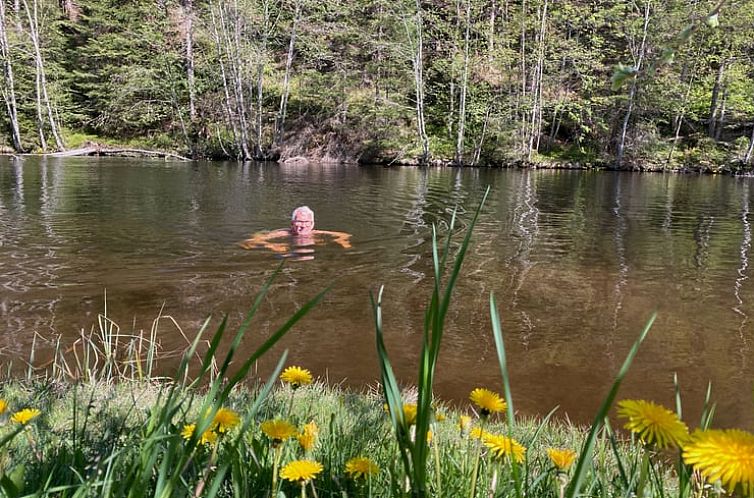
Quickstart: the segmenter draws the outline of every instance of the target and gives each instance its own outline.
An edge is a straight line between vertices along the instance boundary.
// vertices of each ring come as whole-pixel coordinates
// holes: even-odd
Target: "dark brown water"
[[[208,314],[225,315],[237,326],[259,288],[280,262],[270,252],[241,250],[236,244],[255,231],[285,227],[293,207],[306,203],[316,211],[318,228],[353,233],[353,249],[346,250],[334,245],[317,246],[313,261],[287,262],[262,306],[244,352],[248,353],[309,298],[330,284],[333,290],[260,366],[264,371],[286,347],[292,363],[303,365],[321,377],[355,386],[373,385],[378,377],[369,293],[385,284],[385,321],[389,348],[398,374],[405,383],[415,379],[424,308],[431,288],[431,225],[436,223],[443,233],[455,205],[460,207],[463,227],[488,185],[493,189],[480,219],[451,310],[438,370],[437,393],[448,400],[462,400],[477,385],[502,391],[489,318],[489,294],[495,294],[503,321],[517,409],[527,414],[544,414],[557,404],[572,420],[590,421],[631,345],[654,310],[659,316],[620,393],[620,397],[642,397],[673,406],[673,372],[679,375],[689,421],[693,427],[708,382],[712,383],[718,426],[754,426],[752,334],[754,283],[750,277],[752,179],[602,172],[387,169],[337,165],[288,166],[158,162],[114,159],[1,160],[0,167],[0,349],[3,363],[27,357],[34,335],[71,342],[81,330],[89,331],[105,309],[124,331],[148,329],[162,306],[191,335]],[[185,347],[185,340],[164,321],[159,336],[165,352]],[[52,348],[52,342],[37,339],[37,348]]]

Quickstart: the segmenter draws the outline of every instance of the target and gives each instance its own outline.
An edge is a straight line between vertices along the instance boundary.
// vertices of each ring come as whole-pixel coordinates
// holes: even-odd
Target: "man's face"
[[[309,213],[297,212],[291,222],[291,226],[290,230],[292,235],[305,235],[311,233],[313,229],[314,225],[313,216]]]

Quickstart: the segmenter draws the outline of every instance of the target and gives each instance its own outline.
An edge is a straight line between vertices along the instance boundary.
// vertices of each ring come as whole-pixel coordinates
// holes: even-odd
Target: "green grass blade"
[[[245,377],[253,364],[270,349],[302,318],[323,299],[324,295],[329,291],[328,287],[306,303],[290,318],[279,328],[244,362],[239,370],[229,381],[223,393],[223,397],[227,397],[235,384]]]
[[[376,336],[376,346],[381,374],[381,381],[384,395],[391,421],[399,448],[399,452],[405,473],[413,483],[412,465],[409,457],[412,453],[412,447],[409,437],[409,430],[403,412],[401,394],[389,358],[384,342],[382,320],[382,297],[385,286],[381,286],[376,301],[370,292],[370,299],[374,313]]]
[[[611,406],[616,396],[621,383],[628,371],[638,351],[640,346],[648,334],[656,318],[656,312],[650,318],[644,329],[630,350],[618,374],[615,379],[607,396],[604,400],[595,418],[590,431],[585,441],[574,472],[571,482],[566,491],[566,498],[573,498],[580,494],[580,489],[586,474],[587,462],[591,461],[591,455],[596,441],[596,437]]]
[[[500,368],[503,380],[504,394],[507,404],[507,417],[509,437],[511,437],[515,423],[513,400],[510,385],[509,374],[501,324],[494,295],[490,293],[490,314],[494,339]],[[517,498],[522,498],[523,492],[519,466],[515,459],[511,459],[511,465]]]

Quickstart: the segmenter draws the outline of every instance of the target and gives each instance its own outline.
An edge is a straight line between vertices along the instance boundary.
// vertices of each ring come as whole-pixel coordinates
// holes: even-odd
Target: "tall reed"
[[[424,497],[428,495],[427,463],[429,452],[427,437],[433,418],[433,382],[445,325],[445,320],[451,301],[452,293],[457,281],[470,242],[473,229],[490,191],[488,187],[474,215],[467,228],[465,237],[454,257],[451,271],[443,289],[442,283],[448,257],[451,251],[451,240],[455,226],[457,209],[452,215],[442,253],[440,255],[436,227],[432,227],[433,290],[425,315],[417,383],[418,395],[414,432],[404,413],[403,402],[384,341],[384,334],[382,320],[382,298],[384,287],[380,288],[376,300],[371,296],[375,322],[377,350],[381,373],[382,386],[400,455],[413,497]]]

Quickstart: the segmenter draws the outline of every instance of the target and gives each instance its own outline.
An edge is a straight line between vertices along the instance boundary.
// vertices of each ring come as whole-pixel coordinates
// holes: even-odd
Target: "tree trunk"
[[[546,148],[548,151],[552,150],[554,143],[555,138],[559,130],[560,124],[562,118],[560,113],[562,105],[562,102],[558,102],[553,112],[552,122],[550,128],[550,133],[547,141]]]
[[[234,1],[234,15],[233,40],[226,33],[226,41],[228,48],[229,60],[233,76],[235,105],[239,123],[242,161],[247,161],[253,157],[249,150],[249,128],[246,116],[246,108],[243,90],[242,69],[241,71],[242,63],[240,55],[240,33],[241,29],[240,20],[240,14],[238,8],[238,2]]]
[[[484,121],[479,140],[476,144],[474,154],[472,160],[471,166],[476,166],[479,162],[484,141],[491,112],[492,108],[491,102],[487,108]]]
[[[539,148],[539,136],[541,135],[542,81],[544,59],[544,55],[546,28],[546,22],[548,6],[548,0],[545,0],[540,15],[540,25],[537,37],[538,46],[537,53],[537,60],[532,80],[532,88],[531,93],[532,99],[532,105],[530,123],[528,127],[529,134],[526,146],[527,158],[531,161],[532,153]]]
[[[46,152],[46,146],[43,129],[44,124],[42,106],[46,109],[49,126],[58,150],[66,150],[59,132],[56,119],[54,115],[48,94],[46,78],[44,68],[44,60],[41,51],[41,45],[39,37],[37,7],[38,7],[37,0],[32,0],[33,9],[29,9],[28,1],[23,0],[24,7],[26,11],[29,25],[29,33],[34,49],[35,66],[36,74],[37,106],[38,122],[40,137],[42,147]]]
[[[720,91],[722,86],[722,82],[726,67],[726,61],[721,61],[719,65],[714,85],[713,86],[710,107],[710,117],[708,125],[708,136],[714,138],[716,133],[716,127],[718,118]]]
[[[676,147],[680,137],[680,132],[691,91],[694,79],[694,75],[692,71],[687,87],[681,109],[674,121],[674,137],[672,141],[671,147],[665,164],[670,164]]]
[[[622,124],[621,133],[617,150],[617,162],[619,166],[622,164],[624,156],[626,138],[630,120],[634,105],[638,89],[638,81],[636,76],[633,77],[626,111]],[[636,68],[638,72],[641,68],[646,49],[646,41],[649,21],[650,19],[650,4],[648,1],[645,5],[644,21],[641,41]]]
[[[295,0],[294,14],[291,28],[291,32],[285,69],[283,85],[283,90],[281,96],[280,106],[276,122],[276,126],[274,143],[278,144],[281,142],[284,129],[289,93],[289,86],[290,76],[294,54],[294,50],[297,31],[297,27],[301,13],[301,0]]]
[[[492,0],[490,11],[489,25],[488,44],[488,59],[492,62],[495,46],[495,29],[496,15],[497,9],[496,0]]]
[[[186,46],[186,72],[189,97],[189,114],[192,125],[196,120],[197,117],[195,99],[195,84],[193,42],[193,0],[184,0],[184,5],[186,20],[186,36],[185,40]]]
[[[727,85],[724,85],[723,97],[717,122],[715,126],[715,132],[714,137],[715,141],[720,141],[722,133],[725,123],[727,102],[729,94],[729,89],[728,91]]]
[[[14,78],[10,50],[7,38],[6,24],[5,5],[4,0],[0,0],[0,55],[3,60],[4,83],[3,90],[3,97],[6,103],[10,122],[13,147],[16,152],[23,152],[18,119],[18,113],[16,100]]]
[[[255,158],[259,159],[263,159],[265,155],[262,147],[263,133],[263,81],[269,31],[270,13],[269,4],[269,0],[262,0],[263,8],[263,19],[261,28],[261,43],[259,57],[257,64],[256,93],[257,104],[256,115],[256,125],[255,129],[256,137],[254,148],[255,152]]]
[[[213,4],[210,1],[210,10],[214,41],[215,41],[225,97],[225,112],[233,134],[233,138],[239,153],[243,148],[240,138],[240,133],[238,129],[236,117],[234,113],[224,61],[224,44],[219,33]],[[221,141],[220,133],[218,131],[218,139]]]
[[[464,50],[463,69],[460,92],[458,116],[458,131],[456,144],[455,163],[459,166],[463,166],[464,162],[464,138],[466,118],[465,112],[468,81],[469,65],[471,10],[471,0],[466,0],[466,25],[464,41]]]
[[[747,165],[751,159],[754,152],[754,125],[752,128],[752,132],[750,138],[750,142],[744,157],[743,162]]]
[[[526,0],[522,0],[521,13],[520,55],[521,69],[521,87],[518,104],[520,113],[521,127],[520,131],[521,139],[521,151],[526,154],[526,148],[528,133],[528,123],[527,114],[524,107],[527,93],[527,79],[526,56],[526,19],[527,13],[526,4]]]
[[[417,131],[422,150],[419,160],[420,164],[427,164],[430,158],[429,145],[429,140],[426,131],[426,127],[424,107],[423,54],[423,28],[422,11],[420,0],[416,0],[415,6],[416,8],[415,19],[416,37],[415,44],[412,48],[412,63],[414,71],[414,78],[416,97]],[[409,40],[413,45],[413,40],[412,35],[407,23],[404,23]]]

